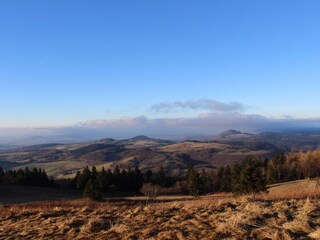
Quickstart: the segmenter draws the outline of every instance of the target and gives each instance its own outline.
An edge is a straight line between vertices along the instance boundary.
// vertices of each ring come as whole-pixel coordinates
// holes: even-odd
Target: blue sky
[[[160,0],[134,1],[130,0],[96,1],[69,0],[43,1],[1,0],[0,8],[0,128],[54,126],[69,126],[88,122],[133,119],[140,117],[148,120],[167,119],[193,119],[217,113],[233,118],[231,112],[202,105],[207,100],[227,105],[236,103],[244,107],[231,111],[246,117],[256,115],[268,119],[278,120],[289,116],[294,119],[314,119],[320,117],[320,67],[320,2],[315,0],[304,1],[286,0],[251,1],[225,0],[218,1]],[[170,110],[155,108],[161,104],[170,106]]]

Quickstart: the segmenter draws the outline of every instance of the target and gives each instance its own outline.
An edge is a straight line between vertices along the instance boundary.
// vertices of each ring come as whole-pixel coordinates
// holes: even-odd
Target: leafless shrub
[[[148,197],[149,200],[155,200],[156,198],[157,197],[164,193],[165,193],[165,189],[162,187],[158,185],[150,183],[146,183],[141,187],[140,192],[143,194]]]

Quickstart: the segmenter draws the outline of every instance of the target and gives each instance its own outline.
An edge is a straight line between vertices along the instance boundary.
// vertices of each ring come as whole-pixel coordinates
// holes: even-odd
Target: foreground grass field
[[[1,192],[6,194],[0,194],[0,239],[139,239],[266,239],[274,240],[305,239],[320,239],[320,191],[316,180],[302,180],[270,186],[269,193],[249,196],[234,196],[230,194],[217,194],[195,198],[188,196],[160,196],[155,201],[151,201],[146,197],[130,197],[106,198],[104,202],[94,202],[83,200],[79,200],[80,196],[77,192],[64,193],[65,190],[17,186],[13,188],[4,185],[0,186]]]
[[[218,197],[208,196],[191,200],[181,200],[151,203],[146,201],[131,200],[99,203],[76,200],[72,201],[56,201],[25,204],[16,204],[0,207],[0,239],[275,239],[320,239],[320,200],[316,198],[312,199],[262,200],[250,197]]]

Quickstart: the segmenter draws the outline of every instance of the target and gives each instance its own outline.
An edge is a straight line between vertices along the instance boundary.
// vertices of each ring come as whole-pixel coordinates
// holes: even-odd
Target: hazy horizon
[[[0,3],[1,42],[0,47],[1,82],[0,102],[0,139],[59,136],[67,138],[91,138],[104,137],[123,138],[139,135],[176,137],[198,135],[213,135],[228,129],[235,129],[248,132],[279,131],[290,129],[320,128],[320,113],[319,102],[320,76],[319,17],[320,3],[316,1],[220,1],[103,1],[64,1],[46,2],[33,0],[25,2],[4,1]]]

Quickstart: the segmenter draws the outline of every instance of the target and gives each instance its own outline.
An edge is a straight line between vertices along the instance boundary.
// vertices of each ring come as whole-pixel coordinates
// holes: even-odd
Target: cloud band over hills
[[[238,113],[237,111],[232,113],[206,113],[200,114],[196,117],[184,118],[163,118],[151,119],[144,116],[129,118],[125,118],[109,120],[93,120],[82,123],[78,126],[90,128],[113,129],[117,129],[121,131],[125,129],[130,129],[131,132],[134,129],[142,131],[155,132],[170,133],[175,133],[179,134],[188,133],[213,133],[211,134],[217,133],[226,129],[233,128],[251,132],[270,131],[277,131],[295,128],[313,128],[320,127],[320,118],[307,118],[303,119],[287,117],[283,118],[270,118],[259,115]]]
[[[189,137],[197,135],[213,135],[230,128],[248,132],[279,131],[307,128],[320,128],[320,117],[308,118],[296,118],[288,116],[281,118],[272,118],[256,114],[251,114],[245,113],[246,107],[240,103],[224,103],[213,100],[205,99],[192,101],[159,103],[151,108],[157,112],[166,111],[178,111],[182,109],[201,110],[201,112],[192,117],[160,118],[151,118],[143,115],[135,117],[126,117],[115,119],[89,120],[72,126],[49,128],[22,128],[0,129],[0,143],[7,142],[17,142],[17,139],[30,138],[34,139],[34,142],[41,142],[41,138],[48,139],[48,142],[57,141],[76,141],[109,137],[116,138],[125,138],[142,134],[154,137],[170,138],[174,138],[182,136]]]
[[[246,108],[242,104],[237,102],[225,103],[210,99],[201,99],[197,100],[182,101],[168,102],[163,102],[152,106],[152,110],[156,111],[157,112],[173,112],[182,109],[187,110],[185,109],[196,110],[205,110],[223,112],[231,112],[242,111]]]

